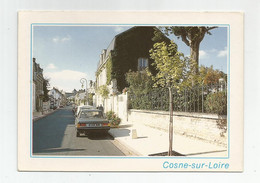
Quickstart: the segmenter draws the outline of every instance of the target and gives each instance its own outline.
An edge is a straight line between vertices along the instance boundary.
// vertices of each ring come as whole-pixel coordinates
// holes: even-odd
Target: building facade
[[[84,90],[80,90],[76,93],[75,98],[75,103],[77,106],[81,106],[86,104],[86,91]]]
[[[33,58],[33,112],[42,112],[43,110],[43,96],[44,98],[43,84],[44,80],[43,75],[43,70],[40,66],[36,61],[36,58]]]
[[[59,106],[64,105],[65,105],[66,101],[65,94],[64,94],[56,88],[54,87],[49,91],[48,95],[49,93],[50,103],[50,108],[53,109],[59,108]]]
[[[155,42],[153,41],[154,33],[157,28],[149,26],[144,27],[142,26],[136,26],[114,37],[109,46],[101,52],[96,73],[96,90],[103,85],[106,85],[109,91],[109,95],[121,93],[124,88],[128,86],[128,85],[125,79],[125,74],[130,71],[141,71],[147,68],[153,73],[156,72],[154,67],[152,66],[153,60],[150,59],[150,55],[149,50],[152,49]],[[102,104],[102,98],[97,91],[95,97],[97,105]],[[165,37],[162,37],[162,41],[169,41],[169,39]]]

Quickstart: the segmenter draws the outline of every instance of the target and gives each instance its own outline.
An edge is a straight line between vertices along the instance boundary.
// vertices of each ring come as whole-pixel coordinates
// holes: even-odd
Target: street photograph
[[[229,50],[229,25],[138,25],[124,24],[120,25],[56,24],[42,24],[32,25],[31,92],[31,148],[33,157],[126,157],[166,157],[174,156],[184,158],[224,158],[229,156]]]

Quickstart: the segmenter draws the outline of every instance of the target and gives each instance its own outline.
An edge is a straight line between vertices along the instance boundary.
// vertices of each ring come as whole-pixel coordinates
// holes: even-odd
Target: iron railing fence
[[[204,113],[209,111],[209,102],[205,105],[206,100],[208,95],[215,93],[222,93],[225,98],[227,94],[227,89],[225,84],[216,84],[214,85],[208,85],[188,87],[181,89],[172,88],[173,102],[173,110],[181,112],[195,112]],[[135,94],[132,92],[129,93],[129,109],[154,110],[169,111],[169,88],[153,88],[150,92],[141,94]],[[227,104],[220,104],[226,106],[219,106],[221,107],[226,107]],[[222,113],[226,114],[226,110]]]

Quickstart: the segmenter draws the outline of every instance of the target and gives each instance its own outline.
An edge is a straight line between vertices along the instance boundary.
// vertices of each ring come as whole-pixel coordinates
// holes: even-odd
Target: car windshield
[[[102,112],[100,111],[82,111],[80,114],[80,118],[103,118]]]

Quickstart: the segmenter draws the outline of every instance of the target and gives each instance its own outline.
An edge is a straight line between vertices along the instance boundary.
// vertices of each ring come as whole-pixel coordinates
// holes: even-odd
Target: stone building
[[[43,85],[44,80],[43,75],[43,70],[40,66],[36,61],[36,58],[33,58],[33,112],[42,112],[43,108],[43,98],[44,96]]]

